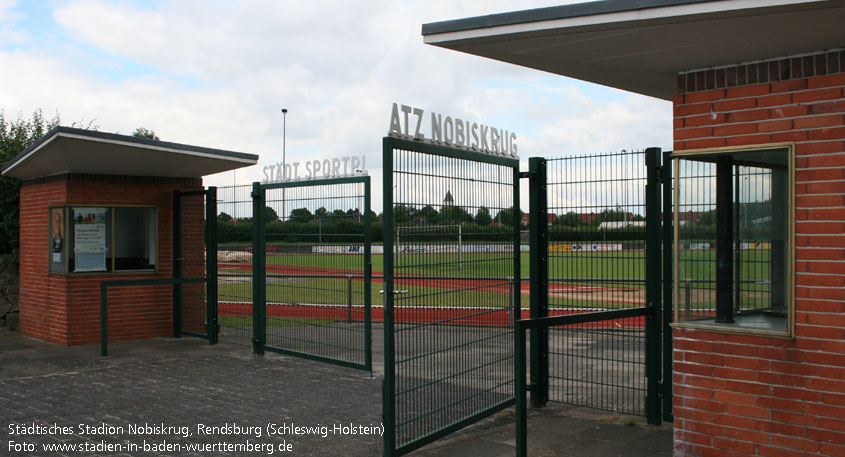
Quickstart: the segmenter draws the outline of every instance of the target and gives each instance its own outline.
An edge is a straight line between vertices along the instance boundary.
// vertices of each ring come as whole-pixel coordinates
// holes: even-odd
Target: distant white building
[[[598,228],[601,230],[607,230],[620,229],[630,227],[646,227],[646,221],[607,221],[599,224]]]

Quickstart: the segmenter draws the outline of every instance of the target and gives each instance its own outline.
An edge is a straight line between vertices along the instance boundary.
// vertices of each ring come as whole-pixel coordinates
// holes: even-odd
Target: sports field
[[[464,253],[459,257],[457,253],[403,254],[395,278],[396,308],[405,307],[455,309],[456,316],[467,314],[473,308],[510,308],[510,293],[517,290],[506,273],[512,271],[513,256],[511,252],[493,253]],[[266,261],[268,317],[294,318],[307,307],[316,308],[307,315],[315,319],[360,319],[364,293],[363,256],[355,254],[290,254],[268,253]],[[568,252],[549,256],[549,300],[552,310],[585,311],[643,306],[645,302],[645,252],[640,250],[601,252]],[[242,313],[245,320],[252,314],[243,308],[252,301],[252,266],[249,257],[238,260],[221,262],[219,266],[219,297],[221,314],[233,316]],[[708,250],[684,251],[681,264],[681,276],[692,281],[691,304],[699,309],[710,301],[715,275],[715,252]],[[766,294],[768,269],[760,267],[768,264],[768,250],[743,251],[742,277],[748,281],[745,295]],[[383,255],[371,255],[373,281],[369,284],[374,321],[382,320],[383,290]],[[520,257],[520,274],[523,279],[519,286],[520,303],[523,310],[529,307],[529,254],[524,251]],[[415,319],[408,308],[408,320]]]

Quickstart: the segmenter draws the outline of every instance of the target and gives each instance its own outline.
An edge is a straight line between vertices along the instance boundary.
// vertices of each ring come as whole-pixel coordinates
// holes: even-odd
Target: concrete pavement
[[[99,357],[98,345],[63,347],[35,340],[0,327],[0,454],[9,456],[42,455],[134,455],[224,456],[247,455],[357,456],[381,456],[381,375],[271,353],[256,358],[248,347],[225,344],[210,346],[203,340],[162,338],[109,344],[110,357]],[[570,407],[556,406],[532,411],[529,421],[529,449],[532,456],[671,456],[671,426],[654,427],[643,425],[644,419]],[[512,408],[412,453],[419,456],[514,456],[514,413]]]

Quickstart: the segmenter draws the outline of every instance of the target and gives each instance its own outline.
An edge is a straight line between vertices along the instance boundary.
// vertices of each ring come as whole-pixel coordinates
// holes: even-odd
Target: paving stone
[[[377,434],[332,434],[334,425],[381,425],[381,375],[278,354],[251,356],[251,348],[224,344],[212,346],[201,340],[163,338],[110,344],[110,357],[99,357],[99,345],[61,347],[0,330],[0,428],[0,454],[12,456],[37,455],[227,456],[267,455],[267,451],[241,452],[220,450],[221,443],[274,445],[274,455],[323,456],[377,456],[382,454],[382,437]],[[671,427],[625,426],[627,417],[585,413],[579,409],[555,406],[532,411],[529,420],[529,444],[532,456],[583,455],[597,456],[628,455],[659,457],[671,455]],[[414,455],[435,457],[456,455],[494,457],[514,454],[514,414],[511,408],[416,451]],[[61,452],[8,452],[8,441],[44,444],[98,445],[104,443],[124,445],[119,451]],[[48,426],[56,424],[73,428],[74,433],[66,435],[9,436],[8,424],[34,424]],[[267,436],[267,423],[304,427],[327,427],[325,435],[287,433]],[[165,434],[130,434],[130,427],[144,424],[187,427],[191,434],[186,437],[168,430]],[[261,437],[252,432],[235,435],[225,432],[198,434],[199,423],[214,426],[260,427]],[[79,435],[79,424],[93,426],[106,424],[116,428],[101,435]],[[141,446],[149,444],[182,446],[182,451],[128,449],[129,444]],[[210,451],[188,451],[187,444],[202,444],[219,447]],[[279,445],[291,444],[293,453],[279,452]]]

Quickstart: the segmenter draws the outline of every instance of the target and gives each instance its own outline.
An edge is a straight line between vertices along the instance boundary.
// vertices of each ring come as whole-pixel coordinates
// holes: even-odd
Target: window
[[[50,272],[108,272],[156,270],[156,209],[144,207],[111,207],[76,206],[50,208]]]
[[[680,325],[732,332],[791,336],[794,314],[792,281],[793,269],[793,154],[791,145],[769,145],[744,148],[676,152],[673,156],[675,164],[675,253],[674,257],[675,281],[675,321]]]

